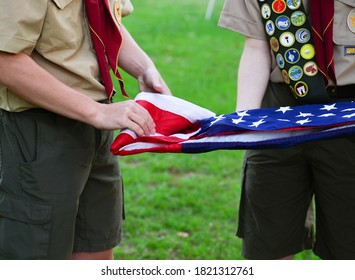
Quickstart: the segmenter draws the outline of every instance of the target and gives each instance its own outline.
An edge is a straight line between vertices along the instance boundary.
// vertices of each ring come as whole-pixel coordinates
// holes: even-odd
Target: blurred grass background
[[[235,235],[238,219],[237,215],[240,195],[240,179],[243,151],[217,151],[208,153],[195,155],[177,154],[157,154],[149,153],[119,158],[124,179],[126,219],[124,223],[123,243],[115,250],[115,259],[140,260],[187,260],[191,259],[208,260],[222,260],[241,259],[241,242]],[[135,10],[131,15],[122,21],[138,43],[154,61],[174,95],[199,105],[217,113],[229,113],[235,111],[236,79],[238,63],[243,47],[243,39],[235,33],[216,26],[224,0],[217,0],[211,18],[206,21],[205,16],[208,0],[182,0],[178,1],[166,0],[132,0]],[[132,98],[139,92],[136,80],[122,72],[127,92]],[[296,259],[305,259],[314,258],[310,252],[299,254]],[[123,99],[118,92],[114,100],[119,101]]]

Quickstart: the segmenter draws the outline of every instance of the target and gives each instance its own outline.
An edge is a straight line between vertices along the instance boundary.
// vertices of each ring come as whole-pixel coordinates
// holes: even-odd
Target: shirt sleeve
[[[49,0],[37,0],[33,1],[23,0],[0,0],[1,5],[0,14],[0,51],[12,53],[18,53],[23,52],[27,54],[31,54],[41,33],[42,27],[46,13]]]
[[[259,5],[256,0],[225,0],[224,6],[222,10],[218,25],[221,27],[226,28],[233,31],[245,36],[255,38],[255,39],[266,40],[266,37],[260,11]]]

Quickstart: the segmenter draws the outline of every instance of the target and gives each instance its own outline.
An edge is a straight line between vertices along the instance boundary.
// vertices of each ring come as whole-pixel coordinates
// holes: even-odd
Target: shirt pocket
[[[333,29],[333,40],[335,44],[340,45],[355,45],[355,0],[336,0],[334,3],[335,14],[334,18]],[[353,17],[351,16],[353,12]]]
[[[83,21],[82,0],[52,0],[48,2],[48,8],[46,17],[43,26],[42,33],[37,45],[39,50],[45,50],[49,52],[69,49],[78,48],[82,41],[83,32],[82,23]]]

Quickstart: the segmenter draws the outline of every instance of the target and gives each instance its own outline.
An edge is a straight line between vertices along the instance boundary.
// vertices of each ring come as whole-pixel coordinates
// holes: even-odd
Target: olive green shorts
[[[259,150],[248,151],[245,156],[242,195],[240,211],[238,235],[243,238],[243,255],[249,259],[275,259],[298,253],[306,249],[311,249],[314,241],[314,252],[323,259],[355,259],[355,137],[350,138],[320,141],[302,144],[292,148],[275,150]],[[307,213],[313,194],[315,198],[316,226],[316,235],[313,241],[313,229],[311,223],[307,223]]]
[[[310,247],[321,259],[355,259],[355,137],[346,138],[309,142],[285,149],[267,150],[251,150],[246,152],[244,164],[242,186],[242,195],[240,204],[238,236],[243,238],[243,256],[249,259],[276,259],[298,253]],[[313,196],[315,200],[315,231],[313,230],[312,219],[308,211]],[[274,96],[275,101],[278,96]]]
[[[109,152],[113,137],[113,132],[98,130],[88,125],[39,109],[32,109],[19,113],[10,113],[0,109],[0,259],[69,259],[73,251],[90,252],[103,251],[114,247],[120,242],[123,211],[123,187],[117,159]]]

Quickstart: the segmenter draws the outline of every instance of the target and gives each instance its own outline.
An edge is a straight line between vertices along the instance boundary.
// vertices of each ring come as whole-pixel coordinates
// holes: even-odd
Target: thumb
[[[163,86],[159,78],[158,77],[154,77],[154,79],[152,81],[152,86],[155,91],[160,92],[163,90]]]

